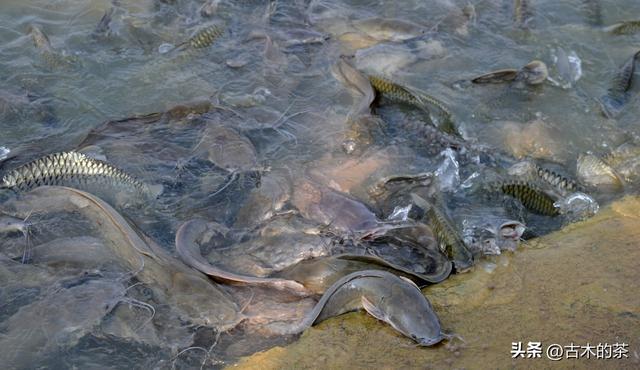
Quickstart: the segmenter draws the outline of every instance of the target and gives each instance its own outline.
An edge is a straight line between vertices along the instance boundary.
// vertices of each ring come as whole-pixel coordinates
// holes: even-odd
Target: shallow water
[[[577,156],[588,151],[604,156],[620,144],[638,139],[640,106],[638,71],[624,108],[615,119],[604,118],[597,100],[606,93],[616,72],[637,50],[640,35],[614,36],[603,27],[640,16],[638,1],[573,0],[567,1],[529,0],[531,18],[523,28],[516,25],[514,3],[508,0],[466,1],[342,1],[64,0],[4,0],[0,6],[0,168],[6,170],[52,152],[87,149],[152,186],[163,187],[159,198],[132,206],[108,188],[90,189],[113,205],[146,234],[175,256],[174,238],[177,228],[186,220],[199,216],[229,229],[201,245],[211,261],[223,255],[229,266],[257,274],[276,271],[305,258],[363,248],[341,244],[350,237],[348,222],[382,220],[410,201],[400,196],[382,200],[371,195],[370,187],[386,176],[435,172],[444,182],[444,202],[457,229],[473,230],[520,217],[535,236],[563,227],[569,220],[531,214],[507,199],[486,194],[485,185],[504,176],[506,167],[523,158],[535,158],[566,176],[575,178]],[[208,348],[217,341],[209,328],[194,328],[159,308],[154,323],[163,329],[152,333],[120,328],[120,338],[101,329],[115,314],[92,326],[71,348],[50,348],[33,363],[94,368],[112,354],[109,367],[152,366],[199,366],[203,353],[199,348],[177,355],[190,345]],[[334,66],[343,58],[365,73],[382,75],[438,98],[450,108],[467,150],[447,159],[445,139],[423,138],[414,131],[426,118],[423,111],[382,100],[374,112],[381,118],[354,125],[353,112],[361,109],[362,97],[337,77]],[[58,261],[63,255],[31,260],[41,279],[16,285],[7,282],[22,275],[13,271],[0,284],[0,291],[10,302],[0,306],[0,320],[44,296],[46,289],[85,270],[101,278],[124,278],[136,262],[93,264],[79,258],[71,268]],[[100,226],[74,214],[42,213],[33,215],[32,247],[62,238],[97,237]],[[204,365],[213,366],[232,363],[239,357],[295,339],[253,336],[241,327],[223,335]],[[550,79],[538,86],[472,85],[460,82],[497,69],[521,67],[535,59],[548,65]],[[313,197],[333,191],[361,203],[355,221],[346,217],[340,230],[322,233],[335,222],[322,222],[334,209],[327,205],[318,216]],[[171,50],[203,28],[216,23],[226,32],[208,48]],[[19,233],[0,234],[0,254],[17,261],[24,255],[24,237]],[[601,206],[637,189],[637,175],[620,192],[588,189]],[[35,45],[28,32],[35,24],[48,36],[55,58]],[[226,126],[224,149],[235,150],[232,159],[206,149],[216,145],[215,125]],[[576,82],[557,59],[563,55],[579,57],[582,72]],[[240,308],[252,300],[249,290],[227,288]],[[308,203],[300,214],[268,225],[273,216]],[[415,258],[415,249],[390,249],[401,262]],[[381,30],[375,17],[411,22]],[[107,32],[95,32],[101,17],[114,7]],[[355,131],[358,142],[354,153],[345,153],[344,141]],[[161,307],[163,298],[145,300],[143,294],[132,293],[134,298]],[[0,201],[15,201],[17,194],[2,190]],[[305,191],[302,185],[309,180],[319,190]],[[257,252],[241,259],[243,246]],[[7,148],[16,156],[3,163]]]

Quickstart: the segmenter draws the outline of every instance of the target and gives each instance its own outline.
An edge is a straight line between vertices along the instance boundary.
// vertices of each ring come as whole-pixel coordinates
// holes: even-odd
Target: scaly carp
[[[78,152],[63,152],[48,155],[23,165],[5,174],[0,184],[0,188],[6,188],[24,191],[36,188],[41,186],[66,184],[86,180],[105,180],[110,183],[123,184],[132,187],[145,194],[150,192],[149,186],[122,170],[102,161],[94,159]]]
[[[600,98],[600,102],[602,113],[608,118],[614,118],[620,114],[624,105],[629,100],[629,96],[628,92],[632,85],[633,76],[635,71],[635,63],[640,51],[638,51],[622,66],[620,70],[614,77],[610,87],[605,95]]]
[[[544,192],[525,182],[516,181],[514,182],[506,182],[499,185],[500,190],[505,194],[517,199],[527,210],[533,213],[549,216],[555,216],[559,215],[559,210],[554,205],[555,199]]]
[[[428,224],[432,229],[441,248],[449,257],[458,273],[467,271],[473,266],[473,256],[458,233],[453,224],[446,214],[432,205],[425,214]]]

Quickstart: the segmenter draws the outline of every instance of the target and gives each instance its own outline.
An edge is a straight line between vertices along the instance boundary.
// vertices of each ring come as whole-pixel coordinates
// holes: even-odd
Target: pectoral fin
[[[405,281],[419,290],[421,290],[420,289],[414,281],[408,278],[403,276],[399,276],[401,279]]]
[[[362,296],[361,299],[362,305],[366,312],[367,312],[371,315],[379,320],[385,321],[385,316],[383,312],[364,296]]]

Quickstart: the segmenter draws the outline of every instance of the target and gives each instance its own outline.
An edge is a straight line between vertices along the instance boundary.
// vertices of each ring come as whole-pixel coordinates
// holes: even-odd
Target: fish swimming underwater
[[[410,105],[422,110],[426,113],[431,121],[431,111],[430,107],[434,107],[438,114],[440,122],[436,127],[447,133],[460,136],[453,122],[452,114],[448,107],[440,100],[421,91],[401,85],[383,77],[377,76],[369,76],[369,80],[376,93],[389,100]]]
[[[629,91],[632,85],[635,68],[635,64],[640,54],[640,50],[629,58],[616,74],[612,80],[611,85],[606,94],[599,99],[602,112],[607,118],[614,118],[620,114],[624,106],[629,99]]]
[[[526,209],[533,213],[549,216],[555,216],[559,215],[559,210],[554,205],[555,200],[552,197],[528,183],[519,181],[515,181],[511,182],[506,182],[499,185],[500,190],[505,194],[514,198],[521,202]]]
[[[120,169],[105,162],[91,158],[84,154],[72,151],[50,154],[11,170],[4,175],[0,184],[0,188],[6,188],[24,191],[41,186],[52,185],[73,184],[91,180],[104,181],[110,184],[119,184],[128,186],[144,194],[149,194],[153,191],[149,186]]]
[[[454,266],[457,272],[464,272],[469,270],[473,265],[473,256],[448,217],[444,212],[436,208],[435,205],[432,205],[425,213],[428,224],[432,228],[437,240],[444,252],[448,255]]]

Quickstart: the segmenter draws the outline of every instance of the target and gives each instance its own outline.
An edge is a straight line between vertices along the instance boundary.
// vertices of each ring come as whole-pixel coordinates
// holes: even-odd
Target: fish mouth
[[[422,338],[418,340],[418,344],[421,346],[427,347],[432,346],[442,341],[446,337],[441,334],[438,337],[434,338]]]

